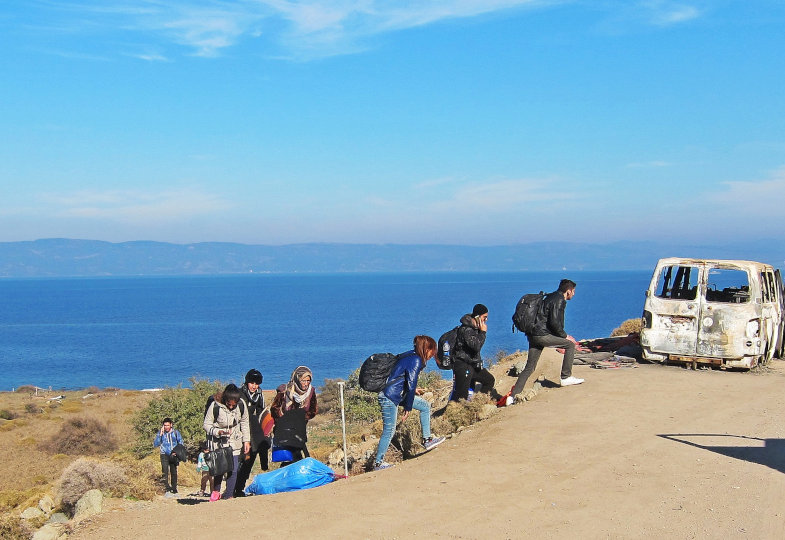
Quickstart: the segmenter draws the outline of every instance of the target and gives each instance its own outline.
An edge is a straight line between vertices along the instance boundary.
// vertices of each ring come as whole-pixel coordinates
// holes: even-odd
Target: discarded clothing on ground
[[[313,488],[330,483],[337,477],[332,469],[314,458],[309,457],[273,471],[257,474],[250,485],[244,490],[247,495],[269,494]]]
[[[637,367],[636,360],[635,358],[617,355],[613,355],[609,360],[601,360],[591,363],[590,367],[598,369],[610,369],[630,367]]]
[[[619,337],[599,338],[591,340],[585,340],[580,342],[581,346],[590,350],[592,352],[582,352],[576,351],[575,358],[575,363],[593,365],[598,362],[602,361],[611,360],[614,356],[622,358],[622,363],[629,361],[642,360],[642,350],[640,345],[638,333],[632,333],[626,336]]]

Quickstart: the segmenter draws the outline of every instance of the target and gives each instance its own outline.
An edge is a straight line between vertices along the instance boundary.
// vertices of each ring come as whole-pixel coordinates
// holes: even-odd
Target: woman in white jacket
[[[248,410],[241,398],[241,392],[235,384],[229,384],[208,406],[205,416],[203,426],[206,432],[211,451],[229,445],[233,451],[233,470],[225,475],[226,485],[223,495],[219,494],[224,475],[214,476],[214,489],[209,500],[228,499],[233,497],[239,463],[239,456],[241,452],[248,455],[250,448],[250,435]]]

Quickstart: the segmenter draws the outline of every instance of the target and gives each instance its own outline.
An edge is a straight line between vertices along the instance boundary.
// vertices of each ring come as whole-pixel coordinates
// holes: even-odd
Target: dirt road
[[[785,510],[781,494],[785,493],[785,363],[777,361],[762,373],[694,371],[672,366],[642,365],[633,369],[596,370],[576,365],[575,374],[587,380],[582,386],[544,389],[532,401],[505,409],[491,419],[465,430],[432,452],[388,470],[366,474],[309,491],[210,503],[187,504],[188,500],[161,500],[148,506],[128,507],[106,512],[70,537],[84,539],[138,539],[227,537],[396,538],[425,537],[470,538],[785,538]],[[542,356],[549,376],[556,373],[555,352]]]

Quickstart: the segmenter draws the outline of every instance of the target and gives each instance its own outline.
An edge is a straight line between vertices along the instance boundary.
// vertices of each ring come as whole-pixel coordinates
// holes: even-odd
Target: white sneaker
[[[573,376],[571,376],[565,379],[560,379],[560,386],[563,387],[572,385],[576,385],[580,384],[584,382],[584,379],[577,378]]]

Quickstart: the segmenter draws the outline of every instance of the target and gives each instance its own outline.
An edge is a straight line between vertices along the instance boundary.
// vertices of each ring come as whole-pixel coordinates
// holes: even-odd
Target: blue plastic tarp
[[[269,494],[313,488],[332,482],[335,478],[335,474],[332,469],[314,458],[309,457],[301,460],[279,469],[265,473],[257,474],[251,483],[244,490],[247,495]]]

